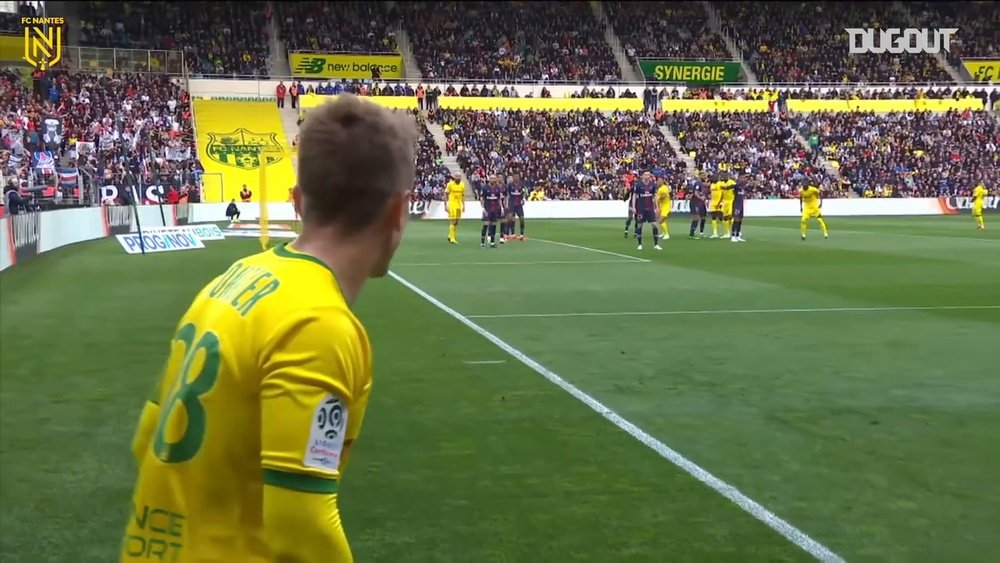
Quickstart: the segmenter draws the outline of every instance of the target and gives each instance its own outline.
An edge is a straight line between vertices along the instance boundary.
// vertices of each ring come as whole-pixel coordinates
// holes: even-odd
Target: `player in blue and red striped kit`
[[[489,179],[488,184],[481,192],[480,196],[483,209],[483,222],[481,234],[481,246],[486,247],[487,234],[491,248],[496,248],[496,229],[498,221],[503,217],[503,188],[501,179],[497,175],[492,175]]]
[[[506,190],[507,205],[506,206],[506,221],[504,225],[504,238],[524,240],[525,224],[523,207],[526,189],[524,183],[516,173],[509,180]],[[515,217],[519,219],[520,227],[520,236],[515,235]]]
[[[647,171],[642,174],[642,179],[633,183],[632,209],[636,222],[635,233],[638,240],[638,250],[642,250],[643,224],[652,224],[654,247],[657,251],[662,249],[659,244],[659,233],[657,225],[659,214],[658,204],[656,200],[656,187],[651,173]]]

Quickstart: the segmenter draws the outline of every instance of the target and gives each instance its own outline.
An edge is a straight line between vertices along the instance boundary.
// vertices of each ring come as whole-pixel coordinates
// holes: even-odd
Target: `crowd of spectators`
[[[481,80],[485,79],[575,81],[612,81],[621,79],[620,70],[605,37],[605,29],[586,2],[496,2],[466,1],[462,2],[408,2],[400,4],[406,22],[410,43],[424,79],[449,80]]]
[[[8,181],[13,180],[23,186],[31,185],[40,177],[39,170],[66,168],[74,170],[80,183],[79,170],[101,182],[114,183],[126,180],[130,183],[183,185],[195,183],[197,173],[203,170],[197,159],[189,95],[175,82],[163,74],[118,74],[53,71],[28,87],[17,73],[5,72],[0,79],[0,127],[2,134],[0,161]],[[43,167],[38,153],[51,157],[52,161]],[[51,173],[39,179],[48,184],[55,175]]]
[[[659,175],[669,176],[681,171],[684,167],[660,130],[647,115],[640,112],[617,112],[609,114],[593,111],[548,112],[544,111],[494,111],[490,112],[442,110],[430,117],[445,128],[449,141],[454,144],[458,162],[475,190],[493,173],[506,177],[517,174],[536,188],[543,188],[545,199],[614,199],[622,196],[627,178],[643,170],[653,170]]]
[[[604,9],[628,57],[634,61],[640,58],[671,59],[731,59],[732,55],[728,50],[722,37],[708,26],[708,14],[702,2],[686,1],[671,2],[651,1],[647,2],[603,2]]]
[[[80,41],[81,45],[125,49],[144,49],[182,51],[189,70],[196,75],[220,74],[266,77],[270,43],[268,28],[271,15],[266,1],[205,3],[183,2],[168,3],[156,2],[81,2],[81,20]]]
[[[450,174],[449,169],[444,165],[441,150],[437,145],[433,136],[427,127],[426,119],[423,114],[415,110],[411,112],[416,120],[420,134],[417,150],[416,173],[413,195],[415,199],[426,200],[444,200],[444,187]]]
[[[849,37],[844,28],[910,28],[902,14],[895,12],[891,3],[851,1],[837,2],[768,2],[723,2],[714,4],[723,20],[724,29],[734,38],[758,80],[763,83],[826,83],[859,82],[872,83],[950,81],[950,77],[934,56],[912,53],[872,55],[853,55],[848,52]]]
[[[915,1],[904,4],[923,27],[930,29],[955,28],[959,31],[952,37],[948,54],[950,62],[957,65],[963,57],[972,57],[996,59],[1000,57],[1000,9],[991,2],[972,1],[940,2]]]
[[[941,195],[967,195],[972,186],[979,182],[995,187],[1000,180],[1000,127],[994,117],[985,112],[953,111],[946,113],[919,112],[878,114],[870,113],[816,113],[799,115],[797,125],[801,131],[817,132],[826,158],[839,163],[841,174],[851,182],[855,192],[861,196],[930,197]]]
[[[398,19],[395,10],[387,7],[382,3],[370,2],[341,2],[335,3],[312,1],[296,2],[275,2],[281,38],[288,50],[320,51],[327,52],[390,53],[398,50],[393,28]]]
[[[821,160],[800,143],[784,117],[771,112],[690,112],[686,113],[666,113],[664,122],[678,139],[683,149],[693,155],[697,168],[708,177],[719,173],[730,172],[749,175],[752,195],[756,197],[794,197],[804,181],[833,187],[836,181],[825,169]]]

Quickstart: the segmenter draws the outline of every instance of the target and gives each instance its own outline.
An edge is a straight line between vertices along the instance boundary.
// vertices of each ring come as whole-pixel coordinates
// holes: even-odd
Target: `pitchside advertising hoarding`
[[[377,67],[383,79],[403,79],[403,57],[398,54],[344,54],[301,52],[290,52],[288,56],[293,76],[297,78],[353,78],[372,79],[372,68]]]
[[[681,83],[691,85],[699,85],[737,83],[740,79],[741,69],[740,63],[736,61],[702,61],[642,59],[639,62],[640,69],[644,77],[650,81],[669,83]]]
[[[144,230],[140,233],[119,234],[116,237],[127,254],[156,253],[205,248],[204,241],[209,240],[225,240],[224,232],[216,225],[213,224],[158,228]]]
[[[951,215],[969,212],[973,209],[973,198],[965,196],[949,196],[938,198],[942,213]],[[984,204],[983,209],[984,213],[995,213],[1000,212],[1000,196],[989,196],[984,199]]]

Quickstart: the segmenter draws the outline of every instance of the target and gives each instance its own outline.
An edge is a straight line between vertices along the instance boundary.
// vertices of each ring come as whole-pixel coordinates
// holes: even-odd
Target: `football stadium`
[[[141,561],[473,563],[887,561],[996,562],[1000,499],[1000,9],[992,2],[64,2],[0,1],[0,558],[11,563]]]

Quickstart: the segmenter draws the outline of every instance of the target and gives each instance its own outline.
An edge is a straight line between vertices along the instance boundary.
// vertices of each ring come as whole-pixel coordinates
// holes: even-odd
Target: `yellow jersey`
[[[449,180],[446,186],[446,192],[449,202],[461,202],[464,198],[464,186],[462,181],[457,181]]]
[[[371,353],[367,333],[347,305],[331,270],[316,258],[283,245],[240,260],[202,289],[182,318],[171,343],[167,365],[142,416],[132,449],[139,465],[125,537],[121,547],[121,561],[215,561],[264,562],[273,560],[265,536],[263,497],[271,487],[313,493],[335,495],[350,443],[359,435],[371,388]],[[340,561],[343,553],[314,555]]]
[[[661,209],[665,207],[669,208],[671,201],[671,195],[670,188],[665,184],[659,185],[656,195],[656,199]]]
[[[722,182],[722,200],[727,203],[733,202],[735,198],[735,193],[733,188],[736,184],[736,180],[730,179]]]
[[[983,184],[979,184],[972,190],[973,205],[981,207],[984,203],[984,201],[988,194],[988,191]]]
[[[820,190],[815,186],[809,186],[801,191],[800,196],[802,203],[805,208],[815,208],[819,206]]]
[[[722,194],[725,183],[720,181],[721,182],[714,182],[710,184],[710,193],[711,201],[714,205],[722,201]]]

